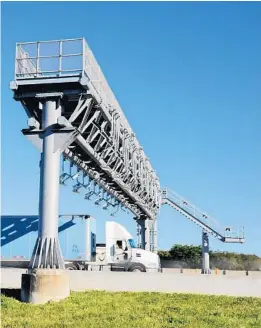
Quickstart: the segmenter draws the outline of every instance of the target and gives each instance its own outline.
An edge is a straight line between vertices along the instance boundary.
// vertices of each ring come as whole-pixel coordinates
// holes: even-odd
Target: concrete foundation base
[[[58,301],[67,297],[70,295],[69,278],[67,270],[53,269],[37,269],[25,274],[22,274],[21,295],[21,301],[29,303],[38,304],[42,304],[46,303],[50,301]]]

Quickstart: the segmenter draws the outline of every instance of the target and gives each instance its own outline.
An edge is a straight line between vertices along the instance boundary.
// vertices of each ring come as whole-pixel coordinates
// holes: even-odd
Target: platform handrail
[[[187,200],[171,190],[164,188],[161,192],[161,196],[162,204],[167,204],[173,207],[181,212],[185,216],[195,223],[199,225],[204,230],[214,235],[215,237],[224,242],[240,242],[240,243],[244,242],[244,227],[239,228],[242,231],[234,231],[230,228],[226,227],[222,227],[218,221],[211,216],[205,212],[201,210],[192,204]],[[213,226],[215,223],[216,227]],[[220,232],[222,229],[223,233]]]

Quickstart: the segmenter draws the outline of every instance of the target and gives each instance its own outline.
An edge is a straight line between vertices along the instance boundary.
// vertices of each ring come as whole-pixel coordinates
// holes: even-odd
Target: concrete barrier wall
[[[217,295],[242,296],[252,296],[261,297],[261,277],[249,276],[234,276],[212,275],[175,274],[171,273],[156,273],[108,272],[74,271],[67,271],[69,276],[70,284],[70,289],[73,291],[96,290],[117,291],[157,292],[172,293],[191,293]],[[1,288],[21,288],[21,274],[27,270],[21,269],[13,269],[7,268],[1,270]]]
[[[247,271],[249,272],[243,271],[227,270],[223,271],[223,270],[216,269],[211,271],[212,276],[213,275],[218,275],[239,276],[246,276],[246,275],[250,276],[261,277],[261,271]],[[163,266],[162,271],[164,273],[180,274],[189,275],[200,275],[202,270],[198,269],[191,269],[171,268],[164,268]],[[1,267],[12,268],[24,268],[26,269],[28,267],[29,261],[1,261]],[[106,271],[108,271],[107,268]]]
[[[195,263],[194,265],[192,261],[191,263],[188,261],[179,261],[169,260],[161,259],[161,264],[162,268],[170,269],[170,268],[174,269],[179,269],[184,268],[182,269],[196,268]],[[220,269],[218,270],[223,270],[223,268],[219,268],[219,266],[216,266]],[[236,270],[226,270],[229,271],[238,271]],[[259,270],[260,271],[261,273],[261,270]]]
[[[261,271],[244,271],[228,270],[224,270],[214,269],[216,270],[211,270],[211,275],[218,275],[237,276],[251,276],[260,277],[261,279]],[[163,273],[191,275],[197,275],[197,274],[201,275],[201,270],[199,269],[189,269],[171,268],[163,268],[162,271]]]

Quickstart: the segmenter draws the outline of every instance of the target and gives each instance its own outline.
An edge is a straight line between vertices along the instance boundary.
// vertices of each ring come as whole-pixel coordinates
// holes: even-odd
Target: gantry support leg
[[[140,244],[140,248],[150,251],[151,245],[151,239],[150,226],[149,219],[138,219],[137,222],[138,226],[138,230],[137,228],[139,234],[138,239],[138,243]]]
[[[44,99],[43,103],[42,116],[43,144],[41,156],[40,175],[39,209],[39,229],[38,236],[31,260],[28,268],[49,268],[64,269],[64,263],[58,239],[58,221],[59,199],[59,184],[60,162],[60,150],[54,151],[54,141],[55,135],[52,130],[57,122],[58,117],[61,115],[61,109],[56,99],[51,98],[49,99]]]
[[[70,292],[68,275],[64,269],[64,263],[59,243],[58,234],[59,185],[60,157],[60,150],[55,150],[55,133],[54,129],[56,126],[58,117],[61,115],[61,109],[57,98],[42,99],[42,136],[43,140],[42,147],[40,171],[39,213],[39,223],[38,236],[29,266],[29,272],[22,275],[21,301],[37,304],[42,304],[51,301],[58,301],[69,296]]]
[[[148,224],[150,233],[150,251],[153,252],[157,253],[157,220],[149,220]]]
[[[143,219],[138,219],[136,220],[137,222],[137,229],[138,237],[137,235],[138,243],[138,247],[144,249],[145,249],[145,220]]]
[[[141,245],[141,227],[139,223],[137,222],[139,221],[136,221],[137,227],[137,246],[138,248],[142,248]]]
[[[202,272],[200,273],[205,274],[210,274],[209,257],[209,238],[207,232],[206,233],[203,229],[202,236]]]
[[[148,251],[150,251],[150,230],[149,219],[145,219],[144,224],[145,228],[144,235],[145,247],[144,249]]]

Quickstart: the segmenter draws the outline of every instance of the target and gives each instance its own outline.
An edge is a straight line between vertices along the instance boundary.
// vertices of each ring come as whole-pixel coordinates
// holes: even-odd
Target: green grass
[[[72,292],[70,297],[57,303],[50,303],[43,305],[34,305],[19,302],[13,298],[2,295],[1,300],[2,313],[1,318],[2,320],[1,327],[82,327],[105,328],[129,328],[133,327],[142,328],[164,328],[170,327],[177,328],[181,327],[200,328],[220,328],[233,327],[237,328],[254,327],[261,328],[261,298],[242,298],[219,296],[214,296],[183,294],[141,293],[131,293],[127,292],[117,293],[113,293],[98,291],[91,291],[89,292]]]

